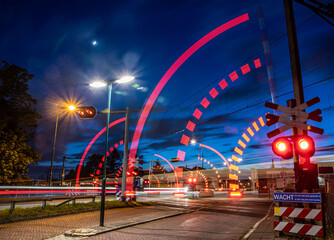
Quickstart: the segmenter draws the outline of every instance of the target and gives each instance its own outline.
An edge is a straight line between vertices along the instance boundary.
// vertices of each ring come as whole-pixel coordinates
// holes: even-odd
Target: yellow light
[[[73,105],[69,105],[68,108],[70,111],[73,111],[77,108]]]
[[[286,149],[286,144],[282,142],[278,142],[276,145],[277,149],[282,152],[283,151],[287,150]]]
[[[299,145],[301,149],[305,150],[306,149],[309,147],[309,143],[304,139],[303,139],[299,141]]]

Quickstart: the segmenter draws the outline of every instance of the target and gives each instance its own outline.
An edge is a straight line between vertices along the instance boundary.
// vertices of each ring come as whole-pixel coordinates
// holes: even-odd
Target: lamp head
[[[118,79],[114,82],[119,83],[120,83],[120,84],[129,82],[135,79],[134,78],[133,76],[123,76],[122,78]]]

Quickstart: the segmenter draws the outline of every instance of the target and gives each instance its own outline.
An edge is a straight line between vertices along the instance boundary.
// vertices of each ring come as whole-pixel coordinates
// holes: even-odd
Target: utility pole
[[[291,67],[294,95],[295,99],[288,101],[288,106],[291,107],[304,103],[304,96],[302,78],[298,45],[294,14],[293,9],[293,4],[292,0],[283,0],[284,3],[285,15],[289,47]],[[309,191],[313,190],[311,186],[316,187],[318,184],[318,179],[313,177],[314,173],[314,170],[312,170],[313,174],[308,174],[303,172],[301,168],[299,160],[299,156],[293,146],[294,171],[295,173],[295,186],[297,192],[304,190],[304,185]],[[306,131],[299,130],[299,132],[297,128],[292,128],[292,137],[296,137],[302,134],[307,135]],[[310,164],[310,158],[305,159],[305,163]]]
[[[126,107],[126,117],[125,128],[124,147],[123,165],[122,182],[122,192],[121,197],[122,201],[125,201],[126,196],[126,192],[127,174],[128,156],[128,152],[129,134],[129,128],[130,112],[130,108],[128,107]]]
[[[64,154],[63,160],[62,171],[61,182],[61,186],[63,186],[64,179],[65,173],[65,164],[66,158]]]

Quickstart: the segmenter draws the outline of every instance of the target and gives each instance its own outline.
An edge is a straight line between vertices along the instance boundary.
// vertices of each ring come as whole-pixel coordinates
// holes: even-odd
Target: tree
[[[15,180],[19,180],[26,177],[27,168],[29,164],[37,162],[41,157],[37,150],[33,148],[33,142],[37,127],[37,121],[42,118],[35,108],[37,101],[28,92],[28,81],[32,79],[34,75],[29,73],[27,70],[13,64],[3,61],[0,65],[0,150],[0,184],[9,184]]]
[[[109,174],[116,173],[122,165],[122,161],[120,152],[116,149],[114,149],[111,153],[109,157],[107,157],[108,161],[107,162],[107,174]]]
[[[92,173],[95,177],[96,170],[100,169],[100,177],[103,173],[103,167],[99,169],[99,164],[104,162],[102,162],[102,160],[104,156],[105,155],[97,154],[93,154],[89,156],[88,156],[87,160],[85,164],[81,169],[80,178],[86,178],[91,177]],[[121,166],[122,165],[121,156],[120,152],[116,149],[114,149],[114,150],[107,158],[107,174],[111,174],[117,172],[118,170]],[[72,179],[76,178],[76,176],[78,168],[75,169],[77,170],[71,170],[65,177],[65,179]]]

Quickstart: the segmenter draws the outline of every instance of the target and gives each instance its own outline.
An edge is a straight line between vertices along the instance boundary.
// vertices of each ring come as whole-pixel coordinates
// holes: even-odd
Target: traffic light
[[[310,136],[306,135],[304,136],[300,136],[295,139],[295,148],[299,155],[305,158],[309,158],[313,156],[315,152],[315,146],[314,141]]]
[[[289,138],[285,137],[280,137],[274,140],[272,144],[272,148],[274,153],[284,159],[291,159],[293,156],[292,145],[293,143],[297,154],[307,159],[313,156],[315,152],[315,145],[314,141],[311,137],[307,135],[302,135],[304,136],[299,136],[295,138],[291,138],[291,141]]]
[[[199,180],[195,177],[192,177],[188,178],[188,183],[191,184],[196,184],[198,181]]]
[[[78,112],[80,118],[86,119],[90,119],[95,117],[97,113],[97,111],[95,107],[93,106],[86,106],[82,107],[79,107],[77,112]]]
[[[282,157],[284,159],[291,159],[293,156],[292,145],[289,139],[285,137],[280,137],[276,139],[275,139],[273,143],[272,144],[272,149],[274,153],[278,156]]]

